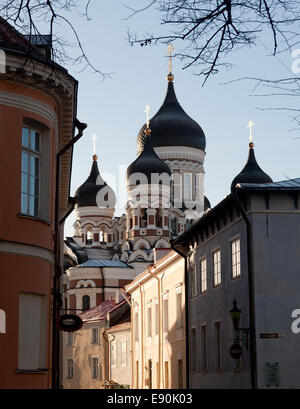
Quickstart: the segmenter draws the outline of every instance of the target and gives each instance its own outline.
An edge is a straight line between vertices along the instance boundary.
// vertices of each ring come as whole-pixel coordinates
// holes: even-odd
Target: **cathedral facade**
[[[206,141],[205,135],[201,127],[187,115],[177,100],[174,88],[174,76],[170,71],[167,77],[167,90],[164,102],[156,114],[141,127],[137,139],[138,158],[127,168],[127,187],[128,199],[124,214],[120,217],[114,216],[116,201],[115,194],[102,178],[98,168],[97,155],[94,154],[90,175],[75,193],[76,203],[75,211],[77,218],[74,224],[74,236],[65,238],[65,265],[66,273],[64,283],[65,294],[64,298],[66,308],[84,310],[95,306],[109,298],[119,299],[119,289],[130,282],[149,265],[159,258],[158,253],[165,254],[170,247],[170,241],[183,232],[211,206],[204,194],[204,164]]]

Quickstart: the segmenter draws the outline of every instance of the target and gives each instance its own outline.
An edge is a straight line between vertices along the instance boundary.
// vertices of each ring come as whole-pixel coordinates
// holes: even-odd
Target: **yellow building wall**
[[[132,388],[157,388],[161,389],[186,387],[185,338],[185,314],[184,259],[177,256],[154,273],[145,280],[140,280],[138,276],[130,286],[137,284],[131,291],[132,311],[132,338],[133,342],[132,355]],[[180,308],[176,305],[180,300]]]

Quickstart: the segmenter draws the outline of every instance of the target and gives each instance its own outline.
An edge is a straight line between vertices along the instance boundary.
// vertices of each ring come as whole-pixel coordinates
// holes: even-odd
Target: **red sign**
[[[279,338],[281,334],[275,333],[261,333],[260,336],[260,338],[265,339],[272,339]]]
[[[231,357],[234,359],[239,359],[241,356],[243,351],[241,346],[239,344],[235,343],[231,346],[231,347],[229,352]]]
[[[60,330],[67,332],[74,332],[78,330],[82,327],[83,323],[82,319],[79,316],[71,314],[63,314],[58,320],[57,325]]]

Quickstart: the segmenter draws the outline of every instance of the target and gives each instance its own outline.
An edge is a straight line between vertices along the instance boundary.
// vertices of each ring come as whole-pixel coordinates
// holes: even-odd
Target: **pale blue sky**
[[[100,82],[98,76],[89,70],[79,73],[75,67],[67,67],[69,71],[79,82],[78,105],[78,119],[89,124],[81,140],[76,143],[74,150],[71,191],[71,195],[88,177],[92,161],[93,147],[92,136],[95,132],[98,137],[97,147],[98,163],[101,174],[107,180],[106,173],[115,174],[118,181],[119,165],[123,175],[126,168],[136,157],[136,140],[139,129],[145,121],[144,109],[148,103],[151,107],[150,117],[156,113],[163,101],[167,85],[166,77],[168,70],[166,47],[162,46],[143,47],[137,46],[130,47],[127,42],[127,27],[148,32],[160,29],[158,17],[155,13],[138,15],[128,21],[123,20],[129,14],[123,5],[127,0],[116,0],[108,2],[95,2],[90,11],[94,20],[87,22],[78,17],[71,16],[72,21],[78,31],[87,53],[94,65],[106,72],[114,72],[111,79]],[[182,65],[179,60],[174,61],[175,90],[179,101],[187,113],[200,124],[205,133],[207,143],[205,165],[205,194],[214,206],[229,193],[231,181],[244,166],[248,153],[248,142],[249,131],[246,125],[251,118],[254,122],[253,131],[256,157],[260,165],[275,181],[290,178],[299,177],[298,164],[300,140],[294,139],[299,133],[290,131],[294,126],[287,111],[262,111],[256,108],[283,107],[297,107],[297,98],[277,97],[257,97],[249,95],[254,84],[248,81],[237,82],[226,85],[221,84],[242,77],[256,77],[279,78],[291,76],[291,66],[293,61],[289,53],[276,58],[265,55],[270,53],[267,35],[263,40],[264,45],[251,49],[245,49],[230,55],[230,61],[235,65],[233,69],[212,76],[202,88],[202,78],[193,75],[192,71],[182,70]],[[65,235],[73,235],[74,212],[66,221]],[[119,202],[116,215],[123,214],[123,203]],[[137,4],[140,2],[128,0],[127,4]],[[174,43],[176,48],[182,45]]]

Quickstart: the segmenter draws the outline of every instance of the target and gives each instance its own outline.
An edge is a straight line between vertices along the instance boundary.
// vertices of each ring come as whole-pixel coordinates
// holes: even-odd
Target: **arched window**
[[[84,311],[89,309],[90,307],[90,297],[88,295],[84,295],[82,299],[82,308]]]
[[[92,228],[90,227],[88,227],[86,233],[86,244],[92,244],[93,238]]]
[[[105,243],[106,241],[106,229],[103,225],[100,229],[100,241],[101,243]]]
[[[147,210],[148,209],[145,208],[141,209],[141,227],[147,227]]]

